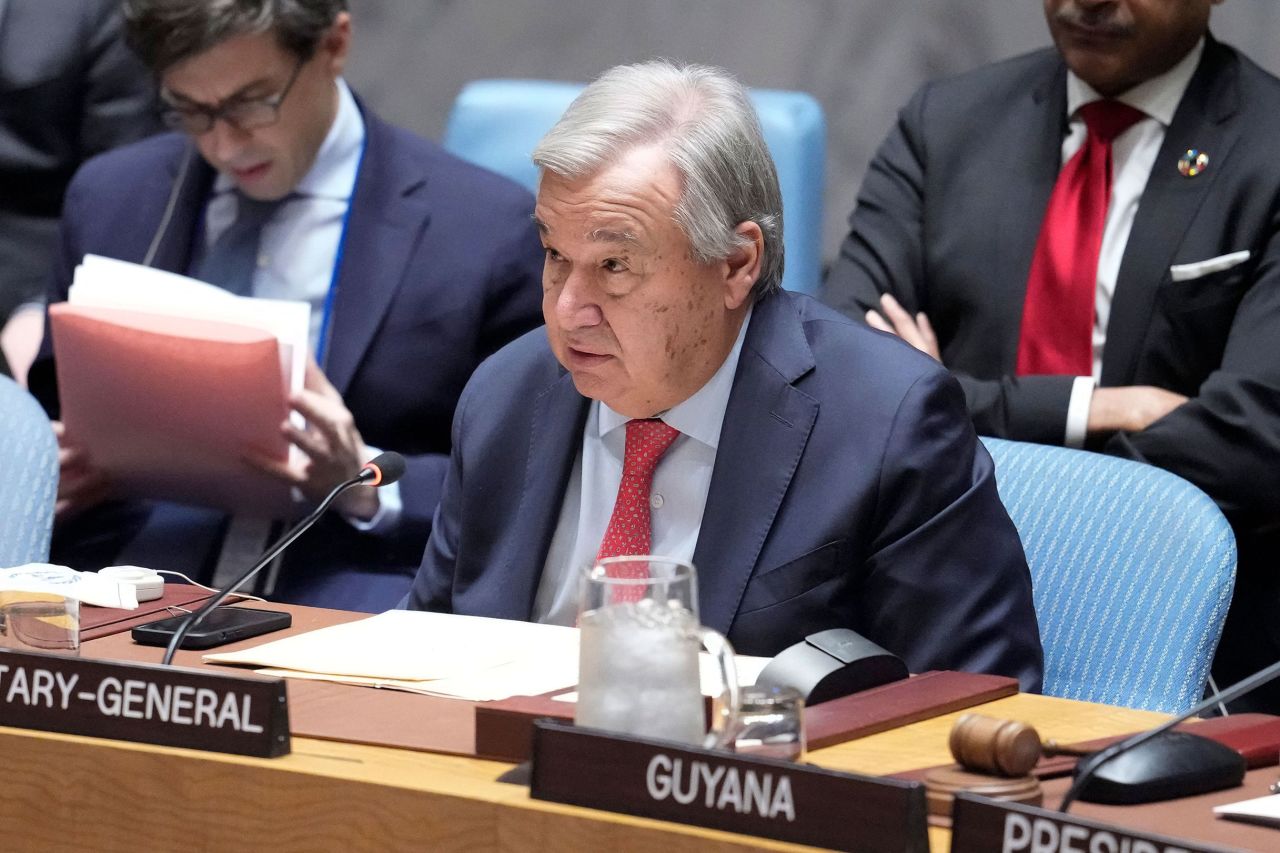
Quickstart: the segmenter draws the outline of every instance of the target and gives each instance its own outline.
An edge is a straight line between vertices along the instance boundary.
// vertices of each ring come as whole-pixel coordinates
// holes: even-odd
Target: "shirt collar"
[[[753,310],[752,305],[744,318],[733,347],[716,373],[694,394],[660,415],[664,422],[712,449],[717,449],[724,418],[743,344]],[[625,425],[630,419],[601,402],[599,406],[599,436],[603,437],[613,430]]]
[[[338,107],[333,121],[311,167],[294,189],[295,194],[308,197],[347,201],[352,194],[358,170],[366,132],[363,120],[353,95],[344,80],[340,78],[336,82],[338,93]],[[213,189],[218,194],[233,190],[233,180],[219,171]]]
[[[1117,96],[1116,100],[1138,109],[1168,127],[1203,54],[1206,40],[1202,37],[1192,49],[1174,66],[1162,74],[1145,81]],[[1067,80],[1067,104],[1068,116],[1074,116],[1081,106],[1104,98],[1099,93],[1068,69]]]

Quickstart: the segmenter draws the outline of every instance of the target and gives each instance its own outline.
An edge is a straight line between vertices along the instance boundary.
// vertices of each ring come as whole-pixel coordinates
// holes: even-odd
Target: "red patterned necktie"
[[[1017,375],[1064,375],[1087,376],[1092,374],[1092,345],[1098,264],[1112,187],[1112,140],[1145,116],[1141,111],[1116,101],[1104,100],[1084,105],[1079,111],[1088,129],[1085,143],[1062,169],[1053,189],[1032,260],[1025,298],[1016,367]]]
[[[632,419],[627,423],[623,470],[614,508],[597,555],[597,560],[615,556],[646,555],[651,552],[650,492],[654,471],[661,457],[680,434],[678,430],[657,419]],[[609,571],[610,577],[648,577],[643,564],[636,562],[615,567],[618,571]],[[636,586],[634,597],[624,596],[630,600],[641,598],[642,590]]]

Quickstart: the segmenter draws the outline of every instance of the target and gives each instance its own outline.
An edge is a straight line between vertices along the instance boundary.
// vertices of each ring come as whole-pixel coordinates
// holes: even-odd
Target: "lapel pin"
[[[1178,160],[1178,171],[1182,176],[1190,178],[1195,177],[1206,170],[1209,162],[1207,153],[1194,149],[1187,149]]]

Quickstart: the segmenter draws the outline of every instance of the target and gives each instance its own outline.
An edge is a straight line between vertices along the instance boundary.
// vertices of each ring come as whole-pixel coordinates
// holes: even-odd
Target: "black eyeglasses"
[[[288,81],[278,94],[261,98],[234,98],[212,106],[195,104],[180,106],[167,102],[161,107],[160,118],[167,127],[193,135],[201,135],[212,130],[217,121],[221,119],[240,131],[248,131],[272,125],[279,120],[280,107],[294,84],[305,61],[300,57]]]

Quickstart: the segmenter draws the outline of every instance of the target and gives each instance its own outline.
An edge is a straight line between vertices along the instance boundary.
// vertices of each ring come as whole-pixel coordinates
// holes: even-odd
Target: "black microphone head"
[[[404,457],[399,453],[392,451],[387,451],[380,454],[365,465],[361,472],[362,478],[366,479],[366,484],[375,487],[384,486],[398,481],[405,474],[406,465]]]

